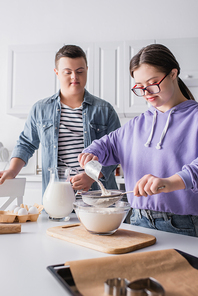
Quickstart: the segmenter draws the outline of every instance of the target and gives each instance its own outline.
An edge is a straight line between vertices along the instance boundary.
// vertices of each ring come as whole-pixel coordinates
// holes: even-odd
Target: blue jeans
[[[132,209],[132,214],[130,218],[130,223],[133,225],[145,227],[164,231],[185,235],[198,237],[198,216],[186,215],[178,215],[170,213],[159,212],[150,210],[146,210]]]

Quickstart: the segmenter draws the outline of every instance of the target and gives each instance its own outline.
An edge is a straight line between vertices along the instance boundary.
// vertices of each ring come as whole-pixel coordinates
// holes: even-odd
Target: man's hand
[[[91,186],[94,181],[93,179],[92,179],[83,172],[83,173],[78,174],[73,177],[70,178],[70,180],[72,184],[74,190],[80,190],[87,191],[89,190]]]
[[[9,170],[1,171],[0,174],[0,184],[3,184],[6,179],[12,179],[16,177],[16,174],[14,170],[7,169]]]
[[[2,171],[0,173],[0,184],[3,184],[6,179],[11,179],[15,178],[22,168],[24,167],[25,163],[22,159],[18,158],[12,158],[10,162],[10,165],[8,170]]]

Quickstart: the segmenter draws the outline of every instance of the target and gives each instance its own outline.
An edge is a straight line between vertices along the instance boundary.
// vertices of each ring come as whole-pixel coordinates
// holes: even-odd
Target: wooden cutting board
[[[47,234],[53,237],[57,238],[73,243],[89,248],[102,252],[112,254],[121,254],[129,252],[149,246],[155,244],[156,240],[154,236],[138,232],[122,229],[118,229],[114,234],[110,235],[97,235],[89,233],[80,223],[75,224],[69,224],[65,226],[60,226],[54,227],[47,229]]]
[[[13,224],[0,224],[0,234],[16,233],[22,232],[21,231],[21,224],[15,224],[11,223]]]

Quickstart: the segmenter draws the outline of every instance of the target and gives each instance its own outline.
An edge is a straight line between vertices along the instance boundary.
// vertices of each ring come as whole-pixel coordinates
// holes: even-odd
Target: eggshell
[[[28,214],[27,210],[25,208],[21,208],[18,212],[18,214],[19,216],[26,215]]]
[[[16,205],[10,205],[8,209],[10,211],[14,211],[15,208],[19,206]]]
[[[22,208],[18,206],[14,209],[14,213],[17,214],[18,212],[18,211]]]
[[[38,214],[39,212],[37,208],[37,207],[32,206],[29,210],[28,213],[31,214]]]

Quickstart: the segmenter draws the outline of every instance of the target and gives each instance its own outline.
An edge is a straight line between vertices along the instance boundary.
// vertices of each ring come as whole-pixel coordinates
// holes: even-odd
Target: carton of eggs
[[[9,211],[0,211],[0,222],[5,222],[9,223],[18,222],[23,223],[28,221],[35,222],[37,221],[39,215],[43,209],[43,207],[42,205],[34,204],[34,206],[27,207],[29,206],[22,204],[21,203],[20,207],[16,205],[10,207]]]

